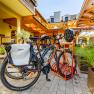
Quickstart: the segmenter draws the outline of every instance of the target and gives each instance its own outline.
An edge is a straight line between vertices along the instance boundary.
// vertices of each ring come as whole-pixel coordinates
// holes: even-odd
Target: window
[[[65,22],[69,21],[68,20],[68,17],[65,17]]]
[[[54,23],[54,18],[51,18],[51,23]]]

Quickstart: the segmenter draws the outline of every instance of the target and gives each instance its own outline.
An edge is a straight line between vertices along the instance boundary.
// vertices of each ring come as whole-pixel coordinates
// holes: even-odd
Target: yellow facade
[[[16,31],[17,31],[17,27],[13,26],[12,25],[10,29],[10,25],[6,23],[1,19],[0,20],[0,34],[5,35],[5,38],[2,38],[2,43],[11,42],[11,31],[15,30]],[[28,33],[26,33],[28,38],[30,35],[34,36],[34,34],[27,31],[23,29],[21,29],[21,32],[23,32],[23,31]],[[1,43],[1,37],[0,39],[0,45]]]
[[[33,15],[33,13],[23,5],[20,1],[21,0],[11,0],[10,2],[7,0],[0,0],[0,33],[1,35],[5,35],[1,40],[1,36],[0,39],[0,43],[1,45],[1,41],[2,39],[2,43],[11,42],[11,31],[15,30],[17,32],[16,37],[17,40],[18,38],[18,33],[22,32],[20,31],[24,31],[28,32],[28,36],[32,34],[32,35],[34,34],[29,32],[31,31],[26,30],[25,31],[21,25],[21,19],[23,16],[32,15]],[[9,19],[10,18],[16,18],[17,22],[16,20],[16,25],[11,24],[3,21],[5,19]]]
[[[6,35],[4,36],[9,38],[3,38],[2,41],[3,43],[7,42],[11,42],[11,30],[8,24],[3,22],[2,18],[1,20],[0,18],[0,34]],[[15,30],[17,28],[13,26],[12,29],[13,30]],[[1,40],[0,38],[0,42],[1,44]]]

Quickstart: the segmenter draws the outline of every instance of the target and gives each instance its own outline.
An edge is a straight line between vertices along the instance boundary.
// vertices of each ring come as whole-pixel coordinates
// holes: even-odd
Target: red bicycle
[[[58,71],[61,76],[66,80],[68,80],[72,78],[77,71],[76,68],[77,64],[77,60],[75,55],[74,54],[74,47],[75,43],[74,45],[74,40],[71,42],[62,42],[62,46],[61,47],[63,46],[63,50],[61,54],[59,55],[57,65]]]

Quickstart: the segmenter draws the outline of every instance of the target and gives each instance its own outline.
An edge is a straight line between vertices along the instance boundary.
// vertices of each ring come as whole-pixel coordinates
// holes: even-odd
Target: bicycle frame
[[[55,56],[55,60],[57,60],[57,56],[56,52],[57,50],[53,45],[49,45],[49,46],[45,48],[37,53],[36,52],[37,56],[40,52],[40,59],[44,59],[44,58],[50,49],[52,49],[52,52],[50,54],[50,59],[48,59],[48,63],[49,65],[51,61],[54,56]],[[43,52],[41,55],[42,50]],[[42,63],[44,63],[43,61]]]
[[[39,48],[38,44],[36,43],[38,50],[37,56],[39,54],[41,60],[42,66],[44,62],[45,64],[44,60],[43,60],[46,55],[50,49],[52,49],[52,53],[51,51],[50,56],[48,60],[47,61],[47,65],[50,65],[51,70],[55,72],[57,72],[57,68],[56,65],[58,56],[57,55],[57,51],[61,52],[63,51],[59,48],[61,47],[60,44],[59,40],[56,41],[59,43],[55,43],[56,40],[54,40],[54,43],[52,40],[52,44],[50,41],[50,45],[42,50],[41,50]],[[51,61],[54,57],[56,62],[54,62],[54,63],[51,67]],[[41,53],[43,51],[42,55]]]

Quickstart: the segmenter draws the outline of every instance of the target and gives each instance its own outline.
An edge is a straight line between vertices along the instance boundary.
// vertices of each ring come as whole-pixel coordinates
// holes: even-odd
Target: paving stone
[[[12,91],[6,88],[5,87],[0,80],[0,94],[91,94],[91,93],[87,85],[87,76],[88,75],[79,73],[80,77],[77,76],[73,77],[73,79],[66,81],[65,81],[57,76],[51,72],[50,71],[49,78],[52,80],[49,82],[47,82],[45,78],[45,74],[44,76],[42,72],[41,75],[39,79],[35,85],[29,89],[25,91],[19,92]]]

